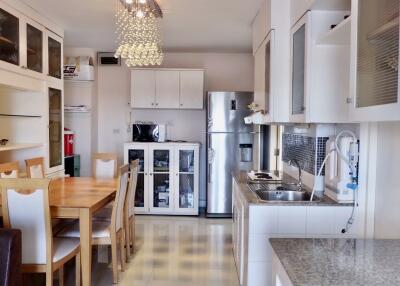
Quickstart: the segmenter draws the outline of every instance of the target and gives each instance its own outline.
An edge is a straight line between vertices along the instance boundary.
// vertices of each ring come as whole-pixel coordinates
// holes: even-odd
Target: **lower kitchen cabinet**
[[[155,214],[178,215],[198,215],[199,203],[199,144],[193,143],[126,143],[124,147],[124,163],[127,164],[134,160],[139,159],[140,165],[140,170],[138,176],[138,181],[135,199],[135,212],[139,214]]]
[[[346,225],[347,221],[351,214],[352,206],[287,206],[255,204],[249,204],[245,197],[242,193],[238,184],[233,179],[233,230],[232,235],[234,256],[240,283],[240,285],[247,286],[271,286],[273,282],[272,272],[273,262],[273,251],[269,241],[270,238],[337,238],[356,237],[355,233],[357,221],[350,230],[349,233],[342,234],[342,230]]]

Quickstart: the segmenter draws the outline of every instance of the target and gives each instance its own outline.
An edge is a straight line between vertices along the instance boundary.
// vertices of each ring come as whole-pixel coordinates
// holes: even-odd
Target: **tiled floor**
[[[232,252],[231,229],[231,220],[177,217],[145,216],[137,216],[136,227],[137,234],[136,241],[136,252],[132,261],[127,265],[128,269],[120,275],[120,285],[150,286],[179,286],[183,285],[194,286],[198,285],[239,286]],[[109,265],[105,264],[94,263],[93,285],[111,285],[112,279],[111,269]],[[73,285],[71,277],[66,277],[69,285]]]

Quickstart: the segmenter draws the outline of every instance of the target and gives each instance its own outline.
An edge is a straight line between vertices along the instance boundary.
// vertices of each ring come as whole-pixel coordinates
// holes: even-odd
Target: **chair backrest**
[[[34,158],[25,160],[26,166],[26,170],[28,178],[40,179],[45,178],[44,169],[44,158],[42,157],[37,157],[39,158]]]
[[[129,165],[124,165],[119,168],[118,186],[112,212],[111,223],[112,229],[113,227],[115,232],[116,231],[120,230],[123,226],[123,222],[124,208],[125,204],[128,185],[129,173]]]
[[[93,176],[96,178],[100,178],[107,179],[116,178],[117,174],[117,156],[116,154],[108,153],[95,153],[92,158],[93,162]]]
[[[2,207],[4,226],[8,228],[20,229],[22,234],[22,264],[47,264],[52,262],[52,234],[50,213],[49,200],[49,189],[50,179],[0,179],[0,186],[2,198]]]
[[[18,161],[14,161],[16,162],[11,162],[0,164],[0,178],[18,178],[19,174],[19,165]]]
[[[130,174],[128,187],[127,200],[127,206],[128,214],[127,212],[128,217],[134,216],[135,198],[136,190],[138,178],[139,166],[139,159],[136,160],[132,161],[130,165]]]

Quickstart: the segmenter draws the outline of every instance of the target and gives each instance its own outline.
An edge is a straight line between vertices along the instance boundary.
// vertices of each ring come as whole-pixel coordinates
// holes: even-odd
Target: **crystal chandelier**
[[[162,17],[162,12],[159,6],[155,0],[116,0],[116,18],[117,30],[116,28],[118,47],[114,57],[120,57],[125,60],[126,65],[129,67],[137,66],[160,65],[163,60],[163,54],[161,46],[161,37],[159,29],[159,21]]]

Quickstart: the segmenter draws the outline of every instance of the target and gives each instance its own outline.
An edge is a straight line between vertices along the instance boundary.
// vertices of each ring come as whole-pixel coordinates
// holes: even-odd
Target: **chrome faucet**
[[[302,179],[302,172],[301,167],[298,161],[299,160],[293,159],[292,158],[289,162],[289,165],[294,166],[298,168],[299,177],[298,179],[298,183],[297,185],[301,191],[302,189],[303,184]]]

